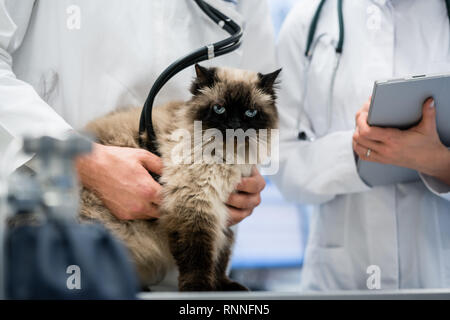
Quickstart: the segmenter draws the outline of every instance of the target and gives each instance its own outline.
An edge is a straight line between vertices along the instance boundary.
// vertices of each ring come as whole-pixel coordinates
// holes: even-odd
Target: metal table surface
[[[425,300],[450,300],[450,289],[419,289],[417,290],[400,290],[390,291],[386,290],[358,291],[313,292],[288,292],[284,293],[280,292],[187,292],[159,292],[139,293],[138,298],[144,300]]]

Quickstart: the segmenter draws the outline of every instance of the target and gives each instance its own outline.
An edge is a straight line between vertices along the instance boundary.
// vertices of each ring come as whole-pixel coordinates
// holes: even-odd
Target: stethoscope
[[[186,68],[199,62],[212,59],[234,51],[240,47],[241,43],[241,38],[243,34],[241,27],[235,22],[227,16],[203,0],[194,0],[200,9],[213,21],[219,26],[229,33],[230,37],[215,43],[207,45],[179,59],[166,68],[157,79],[153,85],[146,100],[141,114],[139,128],[139,143],[141,147],[146,147],[146,149],[155,154],[159,155],[154,142],[156,138],[152,121],[152,111],[155,98],[158,93],[165,84],[175,75]],[[144,146],[141,137],[144,132],[147,132],[148,141],[146,146]]]
[[[301,130],[301,122],[303,119],[308,122],[312,129],[311,120],[306,117],[304,112],[308,86],[308,82],[307,80],[315,49],[320,40],[328,34],[324,33],[315,38],[316,31],[322,10],[326,0],[321,0],[312,19],[309,29],[306,46],[305,55],[308,62],[304,71],[304,78],[302,100],[300,104],[300,109],[297,118],[298,140],[314,141],[316,139],[313,135]],[[326,130],[321,136],[327,134],[330,129],[332,124],[332,120],[331,116],[332,112],[332,98],[335,86],[336,78],[343,50],[345,32],[344,31],[343,0],[337,0],[337,6],[339,26],[339,38],[335,50],[335,62],[330,84],[327,101],[327,115]],[[450,20],[450,0],[445,0],[448,16]]]
[[[306,81],[312,61],[315,50],[317,45],[323,37],[327,35],[326,33],[321,34],[315,40],[315,36],[320,16],[326,0],[321,0],[312,19],[309,29],[307,40],[305,53],[304,54],[308,62],[304,70],[303,93],[297,118],[297,128],[299,129],[298,138],[300,140],[304,140],[313,141],[315,138],[304,131],[300,131],[300,125],[302,118],[305,114],[304,107],[308,89],[308,81]],[[339,38],[335,50],[335,62],[331,78],[331,82],[328,94],[327,103],[327,128],[331,127],[332,94],[334,89],[336,77],[340,62],[343,49],[344,39],[345,33],[344,29],[343,8],[343,0],[338,0],[337,4],[339,27]],[[308,118],[304,119],[309,122],[311,128],[312,127],[311,122]]]

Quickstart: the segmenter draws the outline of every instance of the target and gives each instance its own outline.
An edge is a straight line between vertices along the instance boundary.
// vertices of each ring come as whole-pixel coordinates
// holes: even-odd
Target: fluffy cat
[[[243,70],[223,68],[206,68],[196,65],[196,76],[191,87],[192,98],[185,102],[172,102],[154,109],[153,116],[157,148],[161,155],[164,167],[160,182],[163,187],[163,201],[160,207],[161,218],[150,221],[120,221],[113,216],[94,193],[83,188],[81,195],[81,219],[100,221],[126,244],[131,252],[143,285],[154,285],[161,281],[169,269],[177,267],[179,272],[179,291],[216,291],[247,290],[244,286],[229,279],[226,274],[234,234],[228,226],[228,211],[225,203],[243,176],[251,175],[252,164],[222,163],[208,163],[180,164],[172,160],[172,151],[179,141],[175,141],[171,133],[178,129],[185,129],[194,137],[194,121],[202,121],[202,130],[216,128],[226,136],[226,129],[276,129],[278,125],[278,116],[275,104],[276,99],[275,82],[281,69],[267,75]],[[100,144],[138,148],[138,130],[141,107],[114,112],[89,124],[87,130],[95,134]],[[211,140],[195,145],[189,140],[192,155],[197,147],[205,147]],[[228,141],[224,137],[223,141],[224,149]],[[220,150],[215,156],[224,157]],[[141,138],[146,141],[145,133]]]

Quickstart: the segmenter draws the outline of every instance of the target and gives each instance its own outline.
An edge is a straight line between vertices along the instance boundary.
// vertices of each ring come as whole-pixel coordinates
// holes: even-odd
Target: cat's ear
[[[277,78],[282,70],[281,68],[269,74],[264,74],[258,73],[259,83],[259,88],[261,89],[268,94],[269,94],[275,97],[275,89],[277,82]]]
[[[212,87],[216,81],[216,68],[207,68],[203,67],[196,63],[195,68],[196,74],[196,78],[193,82],[191,88],[191,93],[195,95],[196,94],[197,94],[200,89],[204,87]]]

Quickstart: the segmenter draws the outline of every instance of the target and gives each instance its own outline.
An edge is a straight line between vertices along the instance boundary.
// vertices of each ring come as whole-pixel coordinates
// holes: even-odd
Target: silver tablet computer
[[[371,104],[368,117],[368,124],[372,126],[387,127],[406,129],[417,124],[421,120],[422,114],[422,107],[427,98],[433,97],[436,103],[437,121],[438,132],[441,140],[446,146],[450,147],[450,74],[445,75],[419,75],[408,78],[377,81],[374,86]],[[357,159],[357,166],[361,179],[370,186],[375,186],[411,182],[419,179],[419,175],[416,171],[409,169],[391,165],[386,165]]]

